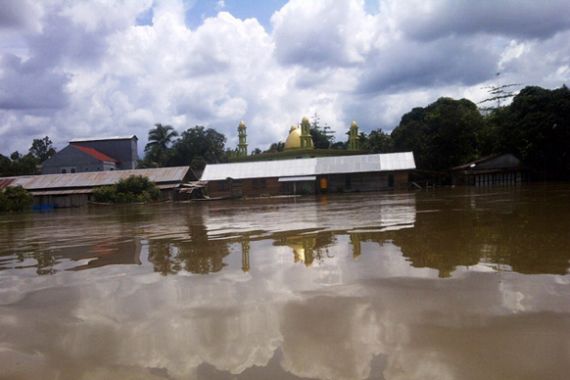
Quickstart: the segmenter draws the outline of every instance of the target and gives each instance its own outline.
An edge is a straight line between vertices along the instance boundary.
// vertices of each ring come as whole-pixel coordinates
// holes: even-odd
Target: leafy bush
[[[116,200],[116,187],[117,186],[114,185],[110,186],[105,186],[99,187],[95,189],[94,190],[92,194],[95,201],[97,202],[110,203],[114,203]]]
[[[0,191],[0,212],[5,211],[22,211],[31,207],[33,200],[31,194],[26,190],[20,186],[15,187],[8,187],[2,191]]]
[[[113,203],[122,203],[145,202],[153,201],[158,199],[160,195],[159,189],[147,177],[132,175],[125,179],[121,179],[117,184],[109,186],[105,186],[95,189],[93,193],[94,200],[98,202]]]

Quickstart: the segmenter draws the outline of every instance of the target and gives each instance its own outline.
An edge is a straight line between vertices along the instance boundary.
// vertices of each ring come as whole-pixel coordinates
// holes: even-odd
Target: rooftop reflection
[[[316,379],[515,379],[536,378],[565,379],[570,371],[570,297],[569,256],[570,186],[555,186],[471,192],[459,189],[426,193],[358,195],[323,199],[273,200],[70,210],[48,214],[1,215],[0,226],[0,378],[45,379]]]

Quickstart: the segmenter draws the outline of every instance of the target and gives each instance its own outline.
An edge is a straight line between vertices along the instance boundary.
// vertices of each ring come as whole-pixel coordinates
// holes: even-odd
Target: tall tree
[[[334,133],[331,129],[327,124],[321,126],[320,118],[316,112],[312,118],[310,132],[313,142],[314,147],[318,149],[329,149],[334,142]]]
[[[194,169],[202,170],[206,163],[217,163],[226,161],[226,156],[225,147],[226,137],[222,134],[213,129],[200,126],[195,126],[194,128],[190,128],[183,132],[180,137],[175,143],[172,148],[173,152],[168,162],[169,165],[189,165],[194,161]]]
[[[269,152],[273,153],[280,152],[284,150],[284,146],[285,144],[283,142],[279,141],[280,142],[272,143],[269,148],[269,149],[264,152]]]
[[[499,112],[495,111],[491,116],[494,123],[495,133],[497,140],[497,150],[512,153],[522,159],[525,164],[536,170],[544,172],[545,176],[560,178],[570,178],[570,91],[566,86],[553,90],[544,89],[539,87],[530,86],[523,89],[513,100],[510,106]]]
[[[11,162],[10,158],[7,157],[1,154],[0,155],[0,177],[7,176],[9,176],[11,172],[11,166],[12,162]]]
[[[10,158],[0,155],[0,176],[7,176],[30,175],[39,174],[38,166],[39,162],[38,158],[29,153],[25,155],[20,154],[17,150],[10,155]]]
[[[362,132],[359,138],[361,143],[361,149],[373,153],[385,153],[393,151],[392,144],[392,139],[390,135],[382,131],[382,129],[377,129],[370,132],[368,136],[367,136]]]
[[[32,145],[29,149],[29,153],[34,157],[41,163],[52,157],[56,152],[52,145],[53,144],[49,137],[45,136],[44,138],[38,139],[33,139]]]
[[[171,125],[162,125],[161,123],[157,123],[154,128],[149,131],[148,136],[148,142],[145,147],[145,160],[155,163],[159,166],[163,166],[167,163],[169,150],[178,134]]]
[[[476,105],[467,99],[456,100],[449,98],[441,98],[425,108],[415,108],[403,116],[399,125],[392,133],[393,144],[396,151],[409,150],[414,152],[419,169],[444,170],[476,158],[478,154],[477,140],[484,123],[483,118],[479,112]]]

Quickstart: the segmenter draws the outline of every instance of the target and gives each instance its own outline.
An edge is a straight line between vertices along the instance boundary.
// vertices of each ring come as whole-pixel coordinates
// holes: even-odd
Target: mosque
[[[248,155],[247,145],[247,128],[243,120],[238,127],[238,132],[239,142],[237,148],[229,158],[230,163],[231,162],[278,160],[290,158],[306,158],[324,156],[353,155],[365,153],[360,150],[358,138],[359,132],[357,124],[353,121],[349,131],[349,138],[346,149],[319,149],[315,147],[310,131],[311,125],[308,118],[304,117],[299,125],[290,127],[288,135],[283,146],[283,150],[278,152],[264,152],[260,154],[252,155]]]
[[[217,164],[208,164],[205,168],[200,180],[207,184],[208,194],[212,197],[246,197],[329,193],[334,192],[353,192],[376,191],[398,188],[407,188],[409,183],[409,173],[416,169],[413,152],[377,154],[367,154],[360,149],[358,125],[354,121],[349,128],[349,137],[346,149],[316,149],[310,133],[310,121],[304,117],[299,126],[291,126],[282,152],[268,152],[255,155],[248,155],[247,146],[247,128],[243,120],[237,128],[239,140],[238,145],[229,163]]]

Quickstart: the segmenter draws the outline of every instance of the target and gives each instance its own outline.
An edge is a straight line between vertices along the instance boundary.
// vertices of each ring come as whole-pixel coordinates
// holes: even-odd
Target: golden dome
[[[357,121],[352,121],[351,128],[358,128],[358,126],[356,122]]]
[[[245,121],[241,121],[239,124],[238,128],[241,129],[245,129],[246,127],[246,126],[244,122]]]
[[[284,149],[292,149],[301,148],[301,132],[300,128],[293,126],[291,128],[288,136],[285,143]]]

